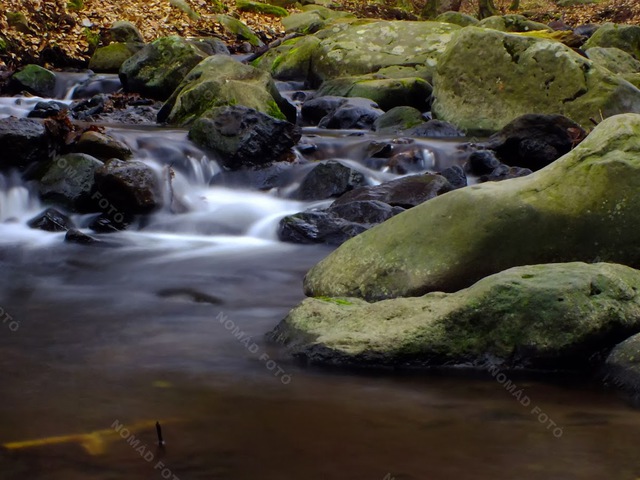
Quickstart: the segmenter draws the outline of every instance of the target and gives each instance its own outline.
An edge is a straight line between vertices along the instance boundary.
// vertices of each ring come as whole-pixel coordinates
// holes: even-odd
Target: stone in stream
[[[0,119],[0,152],[2,152],[2,159],[0,163],[0,170],[6,170],[12,168],[23,170],[33,164],[48,161],[56,151],[58,146],[57,141],[49,132],[43,123],[32,119],[9,117]]]
[[[365,98],[361,98],[353,97],[340,104],[336,109],[331,111],[319,121],[318,127],[322,128],[343,130],[346,129],[371,129],[376,119],[384,113],[375,102]]]
[[[210,115],[214,109],[226,106],[239,106],[248,107],[278,119],[288,119],[295,122],[296,116],[295,108],[280,95],[273,80],[269,74],[248,65],[242,64],[226,55],[214,55],[203,61],[188,74],[167,100],[158,114],[158,121],[181,125],[191,124],[200,117]]]
[[[65,242],[78,244],[85,245],[91,245],[102,244],[103,242],[96,238],[82,232],[74,228],[70,228],[67,232],[65,236]]]
[[[292,154],[291,148],[300,140],[301,133],[298,127],[284,120],[280,120],[250,108],[242,106],[229,106],[215,109],[206,117],[202,117],[196,120],[189,131],[189,138],[200,147],[210,150],[218,154],[218,159],[225,168],[232,169],[237,169],[245,166],[264,165],[280,160]]]
[[[590,370],[595,354],[611,347],[640,328],[640,271],[618,264],[573,262],[515,267],[487,277],[465,289],[452,293],[433,292],[420,297],[391,299],[371,303],[358,298],[308,298],[295,308],[268,336],[280,339],[290,353],[311,363],[339,365],[410,367],[459,366],[500,369],[573,370]],[[633,363],[638,351],[638,340],[628,351],[633,352]],[[421,237],[420,242],[429,243],[429,239]],[[637,385],[639,374],[633,376]]]
[[[14,74],[11,78],[11,83],[15,85],[14,89],[21,90],[25,90],[35,95],[49,98],[54,97],[56,82],[56,75],[52,72],[44,68],[37,65],[29,64]]]
[[[89,62],[89,69],[97,72],[118,73],[123,63],[143,48],[144,45],[139,43],[123,43],[115,42],[105,46],[96,48]]]
[[[95,211],[91,208],[92,202],[90,197],[94,184],[94,174],[103,164],[100,160],[82,153],[71,153],[56,157],[48,166],[39,181],[39,192],[42,199],[59,204],[76,211]]]
[[[308,201],[313,200],[320,200],[339,196],[353,189],[367,184],[368,182],[363,174],[337,161],[329,161],[317,165],[305,176],[297,190],[292,194],[292,198]]]
[[[403,132],[405,135],[426,138],[453,138],[465,136],[463,132],[450,123],[435,119],[432,119],[415,126]]]
[[[60,232],[75,228],[73,221],[67,216],[53,208],[47,208],[47,209],[31,219],[26,223],[30,228],[53,232]]]
[[[120,223],[129,215],[144,214],[149,213],[163,205],[159,181],[154,171],[142,161],[124,161],[116,159],[111,159],[95,171],[95,188],[91,196],[96,208],[110,215],[121,218]]]
[[[160,100],[166,100],[174,91],[190,71],[208,55],[190,42],[177,36],[160,38],[149,44],[129,58],[122,64],[119,73],[120,80],[125,91],[138,93],[144,96]]]
[[[584,45],[582,49],[587,50],[593,47],[613,47],[622,50],[640,60],[640,26],[636,25],[626,25],[610,23],[606,23],[597,29]]]
[[[61,102],[51,101],[39,101],[34,107],[32,111],[28,113],[28,118],[47,118],[54,117],[58,115],[64,110],[69,108],[67,105]]]
[[[470,134],[485,134],[497,131],[519,116],[531,113],[564,115],[584,128],[592,126],[593,122],[617,114],[629,112],[640,112],[640,90],[611,72],[597,65],[559,42],[528,36],[466,26],[450,43],[439,58],[438,67],[433,81],[434,95],[433,113],[436,118],[450,122]]]
[[[403,132],[424,122],[424,118],[421,111],[411,106],[397,106],[387,111],[382,115],[376,119],[373,125],[373,130],[382,134],[390,134],[394,135]]]
[[[640,180],[640,114],[625,114],[609,118],[600,123],[580,145],[545,168],[528,176],[501,182],[490,182],[455,190],[409,210],[348,241],[309,271],[305,279],[305,292],[311,296],[354,296],[372,300],[402,296],[417,296],[433,291],[455,292],[486,276],[517,265],[559,262],[602,260],[640,267],[640,197],[636,193]]]
[[[271,74],[273,78],[284,81],[292,80],[297,81],[305,81],[310,78],[312,65],[311,61],[314,51],[322,40],[312,35],[308,35],[287,40],[277,47],[271,49],[262,56],[255,60],[252,65]]]
[[[586,136],[586,132],[581,126],[569,119],[560,115],[550,115],[528,114],[515,119],[504,127],[501,131],[494,134],[482,145],[486,148],[493,150],[501,162],[511,166],[527,168],[535,171],[544,167],[568,152],[582,141]]]
[[[606,360],[603,370],[604,379],[607,385],[617,389],[633,394],[637,399],[640,394],[640,334],[636,333],[614,347],[611,351]]]
[[[532,173],[532,170],[526,168],[516,167],[510,167],[504,164],[500,164],[490,172],[480,176],[478,179],[478,183],[482,183],[492,181],[501,181],[526,176]]]
[[[131,158],[133,154],[130,148],[125,144],[104,133],[89,130],[83,133],[73,146],[74,151],[91,155],[103,161],[113,158],[124,160]]]

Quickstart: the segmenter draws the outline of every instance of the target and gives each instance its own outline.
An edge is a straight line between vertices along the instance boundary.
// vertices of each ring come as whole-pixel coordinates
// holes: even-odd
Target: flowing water
[[[635,441],[640,433],[640,414],[623,399],[581,378],[560,378],[543,381],[459,372],[340,371],[309,368],[296,363],[262,338],[303,296],[300,282],[307,269],[331,251],[329,247],[284,244],[276,240],[276,225],[281,216],[315,206],[286,198],[310,165],[301,165],[284,184],[265,192],[243,188],[242,180],[226,178],[212,158],[187,141],[184,129],[110,126],[109,133],[127,143],[139,158],[164,175],[169,165],[175,171],[172,192],[184,210],[177,214],[166,209],[128,231],[110,235],[106,246],[83,246],[63,243],[64,234],[30,230],[24,222],[43,209],[32,189],[13,173],[0,177],[0,446],[0,479],[148,479],[291,480],[296,479],[415,480],[579,480],[634,480],[640,476],[640,466]],[[397,175],[369,163],[372,136],[358,132],[330,132],[307,128],[302,142],[318,146],[309,160],[338,158],[361,170],[374,183]],[[426,170],[458,162],[457,143],[420,141]],[[0,116],[25,115],[36,102],[32,99],[0,99]],[[158,448],[154,421],[161,421],[166,446]],[[73,218],[81,226],[89,223],[88,215]],[[517,397],[508,382],[518,385]],[[61,91],[71,92],[71,81]]]

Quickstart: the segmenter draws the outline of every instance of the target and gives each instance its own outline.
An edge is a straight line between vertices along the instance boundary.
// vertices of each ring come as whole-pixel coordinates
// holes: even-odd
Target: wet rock
[[[349,98],[347,101],[321,119],[318,125],[320,128],[335,129],[371,129],[376,119],[381,116],[384,112],[378,108],[377,104],[368,99],[360,98]]]
[[[28,118],[48,118],[53,117],[59,114],[64,110],[68,109],[67,105],[63,103],[54,101],[43,101],[36,103],[32,111],[28,113]]]
[[[432,119],[411,128],[404,132],[406,135],[424,138],[449,138],[462,137],[466,134],[450,123],[436,119]]]
[[[89,228],[98,233],[113,233],[124,230],[130,225],[132,219],[130,214],[124,214],[118,211],[109,213],[103,213],[90,222]]]
[[[237,170],[223,170],[216,174],[211,180],[209,185],[222,186],[230,188],[247,188],[253,190],[270,190],[276,188],[281,188],[290,184],[293,179],[292,170],[292,163],[288,162],[274,162],[274,163],[262,166],[254,166],[241,168]]]
[[[457,165],[454,165],[441,171],[440,173],[451,185],[453,189],[463,188],[467,186],[467,178],[463,168]]]
[[[189,125],[202,116],[209,116],[214,109],[226,106],[241,106],[251,108],[278,119],[288,119],[295,122],[296,116],[295,108],[282,98],[269,74],[251,66],[242,64],[228,56],[214,55],[203,61],[187,75],[163,106],[158,115],[158,121],[182,125]]]
[[[30,228],[53,232],[57,232],[66,231],[74,227],[73,221],[67,216],[53,208],[49,208],[44,211],[27,222],[27,224]]]
[[[608,356],[605,363],[603,371],[605,383],[616,389],[624,391],[633,395],[637,398],[640,393],[640,334],[635,334],[625,340],[614,347]]]
[[[429,110],[431,105],[432,86],[425,80],[417,77],[397,78],[390,78],[380,74],[351,77],[343,77],[325,81],[318,89],[317,96],[335,96],[367,98],[376,103],[381,109],[386,111],[398,106],[413,106],[423,111]]]
[[[188,41],[176,36],[162,37],[147,45],[123,63],[119,72],[120,79],[125,91],[138,93],[144,96],[160,100],[166,100],[190,71],[208,55]]]
[[[488,174],[495,170],[500,165],[500,161],[496,157],[494,152],[489,150],[480,150],[471,153],[467,163],[467,167],[469,172],[474,175],[483,175]]]
[[[95,192],[90,196],[99,209],[116,217],[119,213],[123,220],[127,215],[146,214],[160,207],[162,202],[160,183],[152,168],[139,161],[123,161],[116,159],[111,159],[95,171]]]
[[[383,134],[396,134],[407,130],[423,123],[424,119],[421,111],[411,106],[398,106],[389,110],[375,120],[372,128],[377,132]]]
[[[304,121],[312,125],[318,125],[323,118],[332,113],[347,102],[347,99],[343,97],[327,96],[320,97],[315,97],[305,100],[301,108],[301,114]]]
[[[398,206],[404,208],[411,208],[437,196],[452,190],[452,187],[446,179],[441,175],[426,173],[428,174],[416,175],[404,177],[374,186],[367,186],[358,188],[346,193],[340,197],[334,202],[333,206],[337,206],[356,201],[367,201],[372,200],[382,202],[394,206]]]
[[[582,49],[587,50],[593,47],[613,47],[624,51],[640,60],[640,26],[636,25],[626,25],[610,23],[606,23],[597,29],[584,45]]]
[[[357,298],[309,298],[292,310],[270,335],[278,335],[290,353],[314,363],[337,364],[412,366],[473,366],[486,369],[488,365],[496,369],[575,370],[586,371],[593,367],[593,359],[599,351],[610,348],[633,331],[640,329],[640,272],[622,265],[601,263],[591,264],[575,262],[524,266],[509,269],[485,278],[465,289],[452,293],[435,292],[416,298],[400,298],[370,303]],[[638,340],[626,352],[625,363],[636,363]],[[632,378],[637,382],[637,372]]]
[[[129,42],[134,43],[144,43],[144,39],[135,25],[127,21],[115,21],[112,25],[109,30],[110,37],[112,42],[118,42],[125,43]]]
[[[102,241],[96,238],[84,233],[79,230],[73,228],[68,230],[65,236],[65,242],[78,244],[85,245],[93,245],[103,243]]]
[[[34,163],[48,161],[53,155],[56,149],[56,143],[43,124],[35,120],[22,118],[9,117],[0,120],[0,150],[2,154],[0,164],[0,170],[15,168],[22,170]]]
[[[99,114],[103,112],[105,107],[106,97],[104,94],[99,94],[85,100],[83,100],[71,106],[71,112],[73,117],[79,120],[85,120],[91,117]]]
[[[54,73],[37,65],[32,65],[26,66],[17,72],[11,77],[11,81],[20,89],[25,90],[35,95],[49,98],[53,97],[55,93],[56,77]]]
[[[538,22],[532,21],[522,15],[512,14],[511,15],[497,16],[491,16],[480,21],[478,25],[479,27],[497,30],[504,32],[521,32],[538,31],[542,30],[547,31],[552,31],[552,29],[546,25]]]
[[[422,172],[428,168],[425,164],[425,159],[421,148],[416,148],[397,153],[389,157],[385,167],[387,171],[403,175],[409,173]]]
[[[529,114],[520,117],[507,124],[501,131],[491,136],[484,146],[494,151],[501,162],[507,165],[527,168],[534,171],[543,168],[571,150],[575,146],[586,137],[586,133],[578,124],[567,118],[560,115],[547,115]],[[489,172],[477,172],[481,175]]]
[[[297,143],[301,135],[299,128],[285,120],[279,120],[258,111],[242,106],[232,106],[215,109],[209,118],[202,117],[195,121],[189,132],[189,137],[199,146],[216,152],[220,157],[220,162],[225,168],[236,169],[243,166],[262,165],[277,161],[291,152],[291,148]]]
[[[491,181],[499,181],[511,179],[526,176],[534,172],[528,168],[514,167],[510,167],[506,165],[501,164],[494,169],[490,173],[482,175],[478,178],[478,182],[481,183]]]
[[[545,168],[525,177],[503,182],[490,182],[459,189],[424,203],[347,242],[312,269],[305,278],[305,290],[309,296],[359,296],[369,299],[422,295],[432,291],[457,291],[484,277],[517,265],[580,261],[590,262],[596,259],[640,268],[640,197],[636,194],[640,177],[640,114],[626,114],[609,118],[600,123],[579,146]]]
[[[57,157],[50,164],[39,181],[39,193],[43,200],[60,204],[73,210],[82,211],[90,208],[91,201],[90,196],[94,183],[94,173],[103,165],[101,161],[89,155],[81,153],[72,153]]]
[[[440,57],[434,81],[434,95],[433,114],[439,119],[450,122],[472,135],[483,135],[497,131],[519,116],[531,113],[564,115],[585,128],[593,125],[591,118],[600,118],[628,112],[640,112],[640,91],[608,70],[602,68],[563,44],[555,41],[466,26],[448,45],[445,53]],[[483,67],[491,64],[490,70]]]
[[[302,181],[300,186],[292,196],[297,199],[304,200],[320,200],[339,196],[353,189],[367,184],[367,181],[363,174],[337,161],[330,161],[316,165],[306,176]]]
[[[366,200],[352,202],[342,205],[332,205],[329,209],[308,211],[284,217],[279,223],[278,234],[280,240],[295,243],[322,243],[332,245],[339,245],[359,234],[403,211],[402,207],[394,207],[379,201]]]
[[[95,50],[89,62],[89,68],[96,72],[117,73],[125,61],[142,49],[144,45],[140,43],[122,43],[116,42],[103,47],[100,47]]]
[[[98,75],[90,78],[85,82],[77,87],[73,92],[72,98],[75,100],[82,99],[88,99],[100,94],[110,94],[116,92],[122,88],[122,84],[118,78],[107,77]]]
[[[131,158],[133,154],[127,145],[106,134],[91,130],[83,133],[73,146],[74,151],[90,155],[104,161],[114,158],[125,160]]]

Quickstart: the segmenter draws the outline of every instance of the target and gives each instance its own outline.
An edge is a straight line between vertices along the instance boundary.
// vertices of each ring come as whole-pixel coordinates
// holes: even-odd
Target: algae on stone
[[[640,176],[640,114],[626,114],[604,119],[577,148],[530,176],[499,182],[489,182],[452,191],[411,209],[348,241],[310,270],[305,277],[305,292],[311,296],[351,296],[373,299],[421,295],[433,291],[457,291],[488,275],[517,265],[577,261],[608,261],[640,268],[640,197],[637,193]]]

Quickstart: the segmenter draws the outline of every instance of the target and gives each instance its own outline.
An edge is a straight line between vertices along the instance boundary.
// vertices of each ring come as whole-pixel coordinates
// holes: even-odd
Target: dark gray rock
[[[506,165],[501,164],[488,174],[483,175],[478,178],[478,182],[482,183],[490,181],[499,181],[526,176],[534,172],[530,169],[518,167],[510,167]]]
[[[433,119],[413,127],[405,131],[405,135],[428,138],[448,138],[463,137],[464,133],[453,125],[444,121]]]
[[[82,211],[91,210],[91,194],[94,184],[94,174],[103,164],[97,158],[81,153],[72,153],[56,157],[47,168],[39,183],[39,193],[43,200],[60,204],[73,210]]]
[[[96,238],[91,236],[84,233],[79,230],[73,228],[68,230],[65,236],[65,242],[78,244],[85,245],[93,245],[103,243],[102,241]]]
[[[75,151],[90,155],[104,161],[114,158],[125,160],[133,156],[129,147],[123,143],[106,134],[91,130],[83,133],[73,147]]]
[[[292,196],[301,200],[320,200],[339,196],[355,188],[366,185],[367,181],[363,174],[337,161],[330,161],[316,165],[304,178],[299,188]]]
[[[323,96],[321,97],[315,97],[305,100],[301,108],[302,119],[307,123],[313,125],[319,124],[322,119],[346,103],[348,99],[343,97],[329,96]]]
[[[320,128],[335,129],[371,129],[376,119],[385,113],[375,103],[368,99],[353,97],[347,99],[347,101],[321,119],[319,126]]]
[[[117,21],[112,24],[109,30],[110,37],[112,42],[118,42],[125,43],[130,42],[139,43],[143,43],[144,39],[135,25],[127,21]]]
[[[222,165],[230,169],[236,169],[242,166],[263,165],[279,160],[291,152],[291,148],[297,143],[301,136],[300,129],[287,121],[277,119],[265,114],[244,106],[233,106],[231,107],[222,107],[213,111],[210,117],[202,117],[195,121],[189,132],[189,137],[199,146],[216,152]]]
[[[53,155],[56,149],[56,142],[43,124],[35,120],[23,118],[9,117],[0,120],[0,149],[1,155],[0,170],[15,168],[22,170],[34,163],[48,161]]]
[[[64,110],[68,109],[67,105],[60,102],[52,101],[42,101],[37,103],[36,104],[32,111],[28,113],[28,118],[48,118],[53,117],[60,114]]]
[[[451,185],[455,189],[462,188],[468,185],[466,176],[463,168],[457,165],[454,165],[441,171],[440,173]]]
[[[53,232],[59,232],[66,231],[74,227],[73,221],[67,216],[53,208],[49,208],[31,219],[26,223],[30,228]]]
[[[500,165],[500,161],[496,157],[494,152],[490,150],[480,150],[471,153],[467,163],[467,167],[469,172],[474,175],[483,175],[488,174],[495,170]]]

